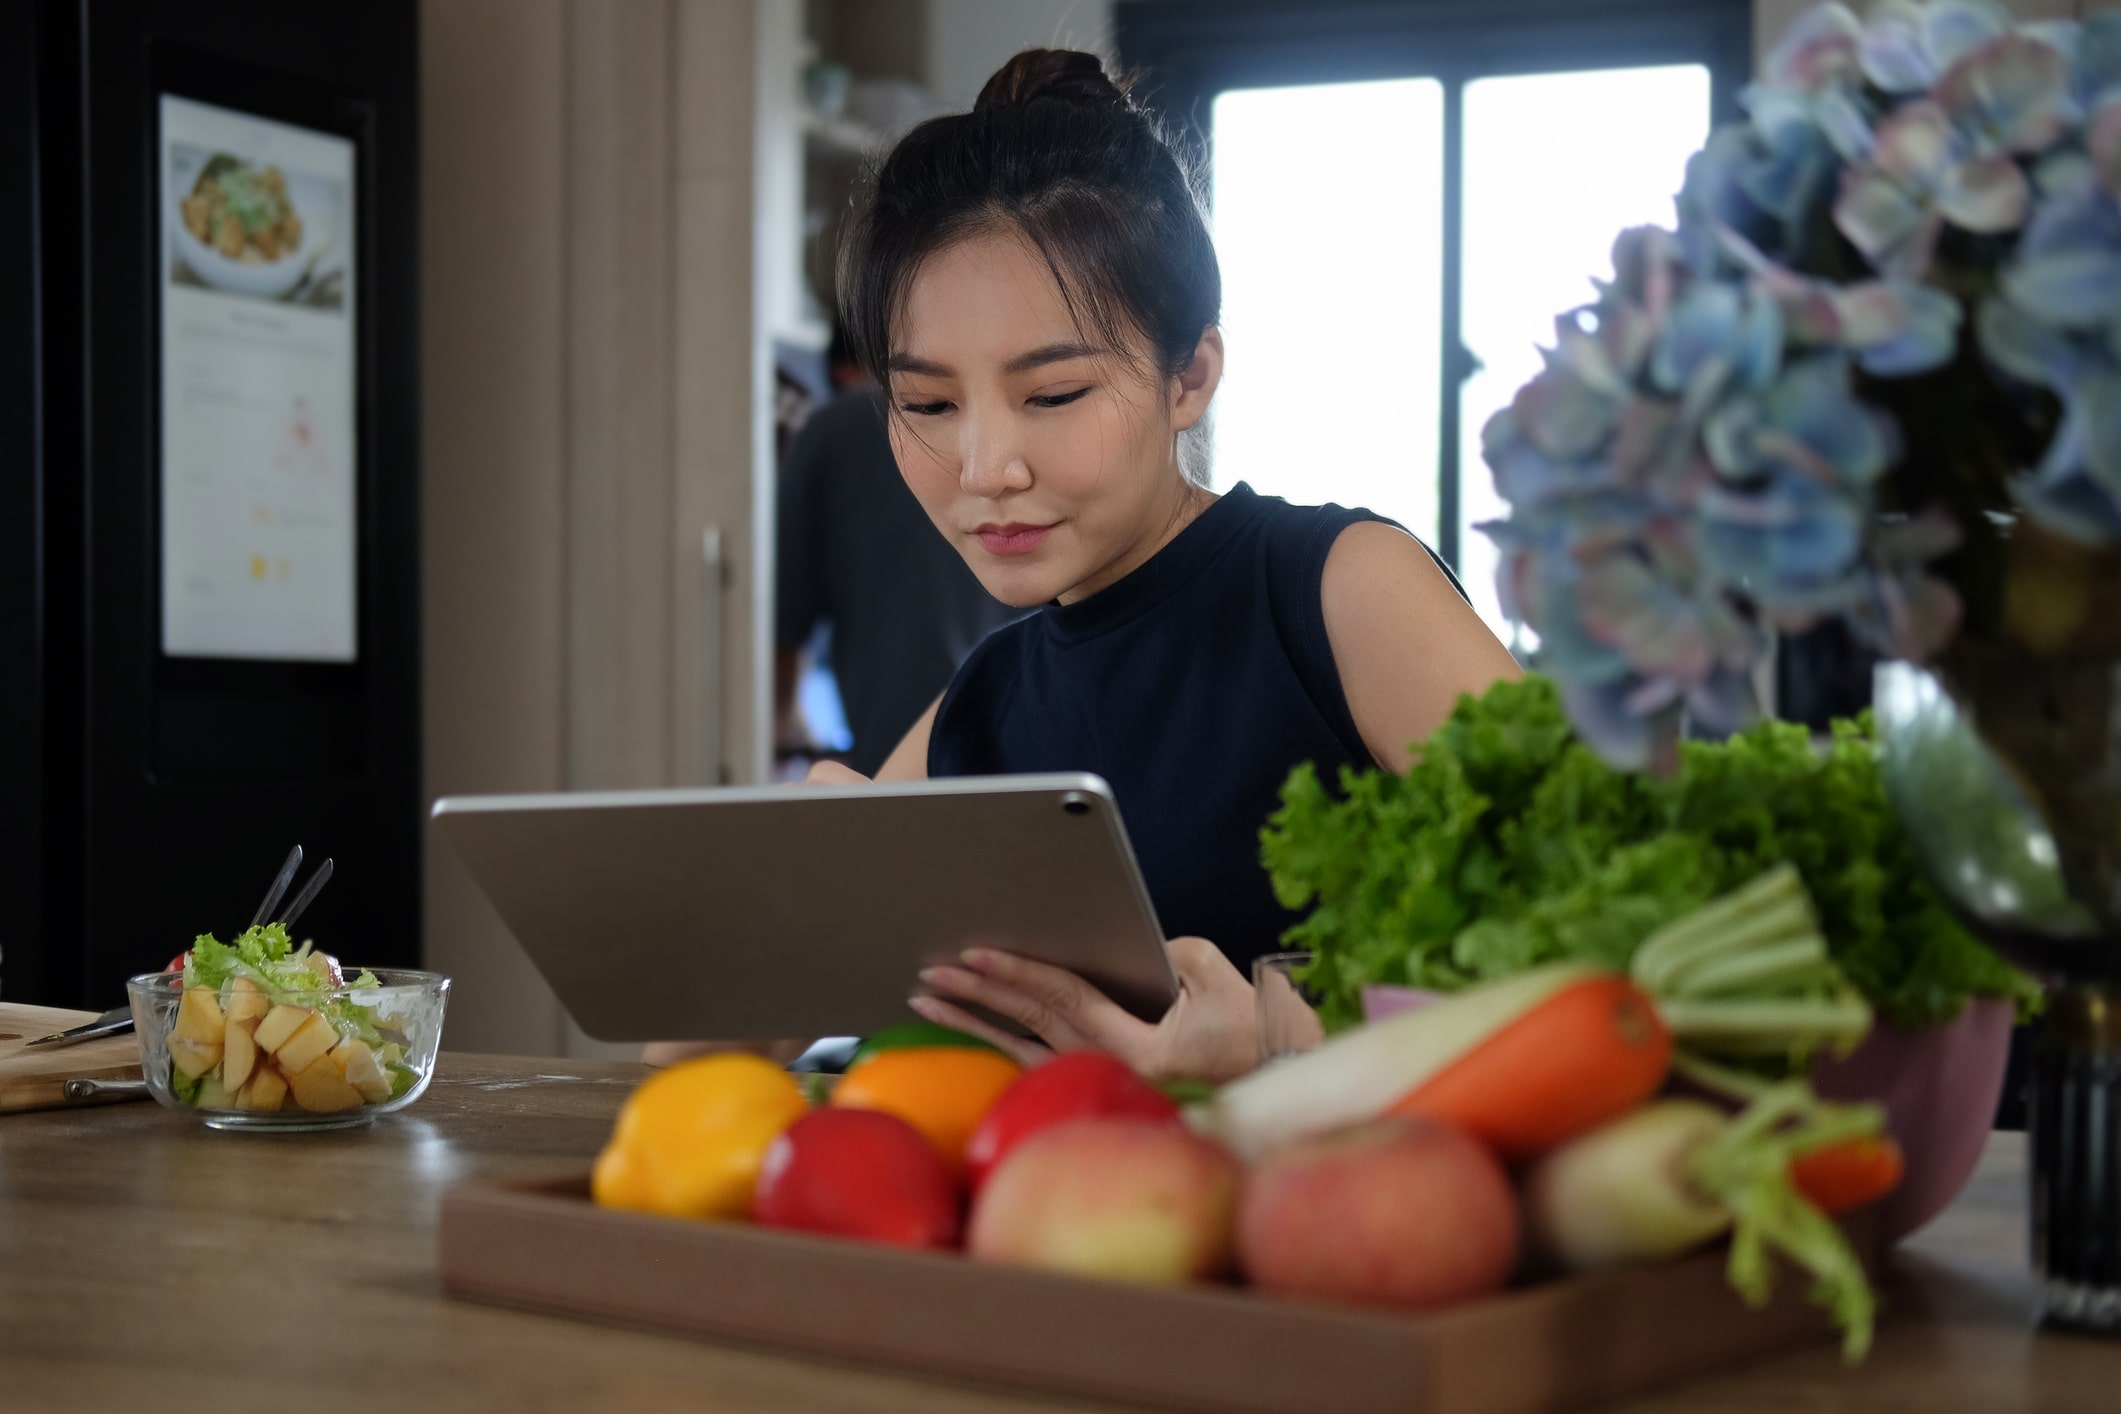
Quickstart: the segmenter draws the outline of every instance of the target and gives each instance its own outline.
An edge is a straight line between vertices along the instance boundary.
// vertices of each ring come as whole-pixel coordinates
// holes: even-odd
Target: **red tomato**
[[[751,1216],[757,1224],[916,1248],[951,1248],[958,1243],[961,1225],[960,1192],[948,1167],[928,1141],[906,1121],[880,1110],[826,1108],[809,1112],[773,1141],[762,1160]]]
[[[975,1193],[1005,1156],[1027,1137],[1065,1121],[1092,1117],[1133,1118],[1181,1123],[1178,1105],[1120,1061],[1099,1051],[1076,1051],[1063,1054],[1032,1069],[1005,1091],[973,1134],[966,1149],[968,1176]]]

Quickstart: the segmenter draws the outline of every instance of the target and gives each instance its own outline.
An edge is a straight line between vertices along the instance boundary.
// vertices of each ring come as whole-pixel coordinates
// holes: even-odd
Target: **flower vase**
[[[1887,791],[1924,867],[1971,931],[2043,983],[2047,1020],[2031,1071],[2028,1105],[2031,1243],[2042,1315],[2054,1323],[2121,1335],[2121,657],[2038,657],[1990,647],[1957,647],[1934,672],[1895,662],[1878,668],[1876,695]]]

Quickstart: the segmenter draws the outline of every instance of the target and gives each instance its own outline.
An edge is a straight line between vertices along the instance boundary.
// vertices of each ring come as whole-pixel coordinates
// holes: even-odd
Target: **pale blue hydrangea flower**
[[[2014,481],[2019,506],[2046,525],[2090,542],[2121,542],[2121,14],[2021,27],[1993,0],[1882,0],[1863,24],[1846,5],[1824,4],[1799,19],[1742,98],[1747,121],[1716,133],[1689,164],[1673,230],[1624,232],[1592,304],[1560,318],[1541,373],[1483,431],[1483,448],[1510,515],[1484,528],[1500,547],[1503,606],[1541,635],[1541,666],[1560,682],[1576,725],[1609,759],[1636,766],[1670,761],[1683,718],[1716,730],[1740,725],[1756,710],[1751,682],[1770,633],[1837,616],[1884,653],[1922,662],[1957,633],[1963,606],[1931,568],[1961,542],[1961,516],[1999,509],[1932,506],[1922,475],[1902,470],[1898,425],[1867,401],[1884,380],[1917,378],[1983,355],[1999,376],[2053,393],[2062,415],[2042,461]],[[1948,266],[1932,267],[1948,227],[1991,240],[1950,242]],[[1887,478],[1910,513],[1880,514],[1880,489]]]
[[[2025,221],[2032,189],[2018,158],[2047,149],[2069,128],[2072,112],[2070,63],[2054,45],[2030,36],[2006,33],[1965,52],[1937,79],[1928,96],[1902,104],[1877,123],[1866,159],[1845,171],[1833,212],[1837,227],[1883,274],[1916,280],[1926,273],[1945,224],[1978,234],[2009,232]]]

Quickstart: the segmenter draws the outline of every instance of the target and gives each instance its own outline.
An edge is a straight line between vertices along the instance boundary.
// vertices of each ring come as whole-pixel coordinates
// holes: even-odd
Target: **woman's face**
[[[889,380],[892,446],[903,476],[932,520],[994,597],[1016,606],[1081,598],[1111,584],[1147,560],[1186,522],[1200,495],[1184,481],[1176,455],[1176,435],[1200,421],[1220,372],[1220,335],[1208,330],[1192,369],[1177,379],[1151,378],[1155,361],[1144,346],[1130,357],[1096,344],[1079,328],[1043,258],[1019,236],[998,234],[963,240],[929,257],[915,275],[894,335]]]

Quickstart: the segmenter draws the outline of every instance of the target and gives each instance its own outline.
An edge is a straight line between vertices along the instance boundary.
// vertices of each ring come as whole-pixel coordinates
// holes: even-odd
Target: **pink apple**
[[[985,1182],[972,1215],[967,1249],[975,1258],[1153,1284],[1221,1276],[1232,1266],[1234,1221],[1243,1172],[1235,1158],[1217,1144],[1164,1122],[1135,1118],[1092,1118],[1065,1122],[1035,1134],[1019,1143]]]
[[[1395,1119],[1360,1124],[1293,1143],[1263,1156],[1246,1185],[1239,1218],[1239,1244],[1245,1273],[1258,1287],[1282,1292],[1427,1310],[1501,1289],[1515,1266],[1520,1240],[1518,1206],[1507,1176],[1497,1159],[1476,1140],[1453,1128],[1425,1121]]]

